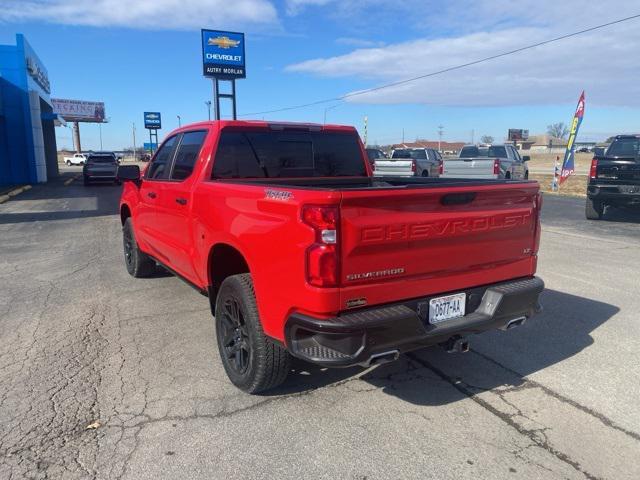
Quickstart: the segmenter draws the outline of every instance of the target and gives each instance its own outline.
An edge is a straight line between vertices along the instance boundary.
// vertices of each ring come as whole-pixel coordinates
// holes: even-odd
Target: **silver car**
[[[118,163],[114,154],[112,153],[104,153],[103,152],[90,154],[83,168],[83,177],[85,186],[95,181],[108,181],[118,183],[116,176],[117,173]]]

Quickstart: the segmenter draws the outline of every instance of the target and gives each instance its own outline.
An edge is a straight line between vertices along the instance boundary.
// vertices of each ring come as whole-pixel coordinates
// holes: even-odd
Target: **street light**
[[[177,115],[179,129],[181,126],[181,116],[179,115]]]
[[[339,106],[343,104],[341,103],[340,103],[324,108],[324,119],[323,124],[326,124],[326,120],[327,114],[328,111],[334,109]]]
[[[102,123],[107,123],[110,121],[110,117],[103,119],[103,121],[98,123],[99,125],[100,147],[101,152],[103,150],[102,131],[102,127],[101,129]]]
[[[204,102],[208,109],[208,120],[211,121],[211,106],[212,102],[210,101],[206,101]]]

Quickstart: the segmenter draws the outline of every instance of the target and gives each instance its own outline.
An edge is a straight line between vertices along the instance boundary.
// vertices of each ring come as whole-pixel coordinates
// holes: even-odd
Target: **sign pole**
[[[237,120],[236,103],[236,87],[235,78],[231,80],[232,86],[232,98],[233,116],[233,120]]]
[[[220,120],[221,118],[220,106],[219,81],[218,76],[213,79],[214,88],[213,86],[214,91],[215,101],[215,116],[216,120]]]

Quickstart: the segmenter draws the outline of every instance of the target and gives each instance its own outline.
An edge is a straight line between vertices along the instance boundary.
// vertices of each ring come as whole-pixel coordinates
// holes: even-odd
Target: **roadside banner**
[[[571,174],[572,176],[575,172],[574,151],[575,141],[578,131],[583,119],[585,104],[585,93],[583,91],[579,99],[574,117],[572,123],[570,131],[569,138],[562,166],[560,177],[560,186]]]

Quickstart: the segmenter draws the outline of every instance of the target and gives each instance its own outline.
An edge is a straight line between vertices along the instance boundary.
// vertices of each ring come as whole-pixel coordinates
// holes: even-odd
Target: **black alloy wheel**
[[[251,349],[247,327],[239,300],[233,296],[228,296],[224,301],[220,324],[221,330],[222,344],[229,366],[239,375],[244,375],[249,367],[251,356]]]
[[[226,373],[233,384],[244,392],[255,394],[277,387],[285,380],[290,370],[291,358],[287,350],[265,335],[258,312],[251,274],[245,273],[229,276],[223,281],[217,295],[215,307],[215,327],[219,354]]]

